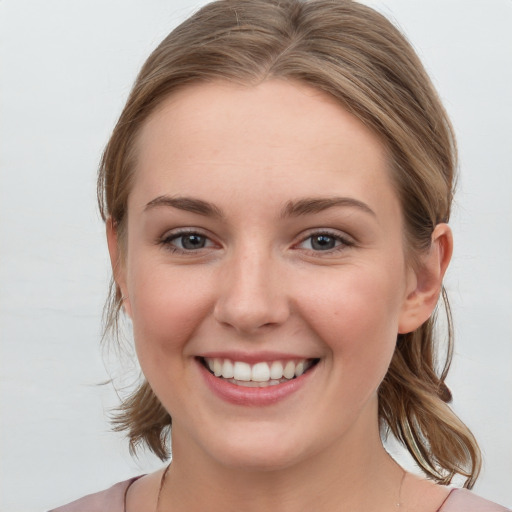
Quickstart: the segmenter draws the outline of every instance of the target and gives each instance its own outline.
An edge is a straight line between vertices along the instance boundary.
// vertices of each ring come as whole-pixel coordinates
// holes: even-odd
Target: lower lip
[[[287,382],[276,385],[264,387],[251,387],[239,386],[224,379],[216,377],[205,368],[202,363],[198,361],[201,373],[211,391],[220,398],[235,405],[250,406],[265,406],[274,404],[288,397],[298,391],[306,383],[310,376],[314,371],[316,365],[302,375]]]

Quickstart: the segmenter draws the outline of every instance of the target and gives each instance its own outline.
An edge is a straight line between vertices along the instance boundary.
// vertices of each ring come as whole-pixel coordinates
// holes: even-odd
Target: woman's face
[[[327,95],[303,84],[272,80],[250,88],[222,82],[190,86],[169,97],[145,124],[138,139],[136,173],[128,204],[127,243],[122,266],[117,275],[133,325],[137,352],[146,378],[173,419],[173,446],[175,457],[185,451],[236,467],[286,467],[316,454],[366,439],[377,430],[377,389],[386,372],[394,350],[397,333],[409,325],[416,277],[404,261],[403,228],[400,206],[387,169],[386,150],[375,135]],[[110,235],[114,254],[115,234]]]

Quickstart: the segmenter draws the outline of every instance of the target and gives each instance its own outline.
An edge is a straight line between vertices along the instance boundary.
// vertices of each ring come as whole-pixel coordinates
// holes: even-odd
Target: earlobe
[[[402,334],[412,332],[423,324],[431,315],[435,308],[442,289],[442,281],[453,253],[453,241],[451,229],[447,224],[441,223],[436,226],[432,234],[431,246],[421,258],[419,268],[414,271],[414,286],[405,299],[399,321],[398,332]]]
[[[116,290],[117,298],[122,301],[122,305],[127,314],[131,317],[131,309],[126,285],[125,268],[122,260],[120,247],[119,246],[118,233],[114,222],[110,216],[106,222],[106,231],[107,241],[111,264],[113,274],[113,278],[116,284]]]

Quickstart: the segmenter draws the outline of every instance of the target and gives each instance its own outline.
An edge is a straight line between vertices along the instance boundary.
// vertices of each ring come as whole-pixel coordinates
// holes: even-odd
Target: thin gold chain
[[[160,512],[160,505],[162,492],[165,484],[167,474],[170,468],[171,464],[169,464],[163,473],[161,479],[157,498],[157,502],[155,512]],[[401,479],[399,487],[398,496],[398,500],[396,503],[396,508],[401,510],[402,504],[402,490],[405,479],[407,472],[402,468],[403,473]]]
[[[397,503],[396,504],[396,508],[399,509],[402,507],[402,489],[407,472],[402,468],[402,472],[403,472],[399,488],[398,499]]]
[[[163,473],[161,479],[158,494],[156,507],[155,512],[159,512],[159,508],[161,499],[162,492],[165,484],[166,476],[170,468],[171,464],[169,464]]]

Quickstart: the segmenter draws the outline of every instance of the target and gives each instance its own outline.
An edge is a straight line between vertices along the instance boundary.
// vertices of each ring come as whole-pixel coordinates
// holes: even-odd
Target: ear
[[[445,222],[436,226],[432,234],[431,246],[427,252],[421,256],[419,268],[411,271],[409,290],[403,305],[399,321],[398,332],[402,334],[412,332],[423,324],[431,315],[437,303],[442,287],[442,281],[451,258],[453,250],[453,239],[450,227]]]
[[[126,313],[131,317],[131,308],[126,283],[126,270],[119,243],[117,229],[114,222],[110,216],[106,222],[106,232],[108,248],[112,267],[113,276],[116,286],[116,294],[122,298],[123,306]]]

